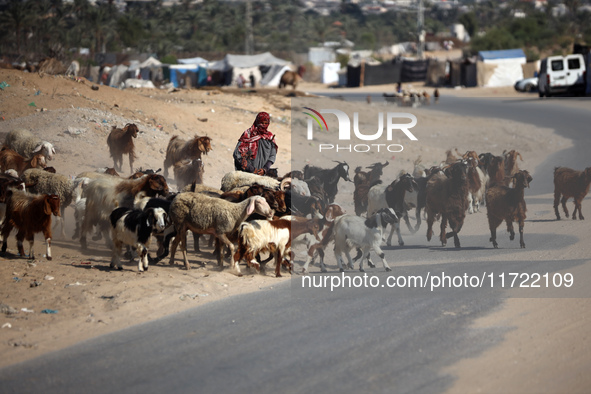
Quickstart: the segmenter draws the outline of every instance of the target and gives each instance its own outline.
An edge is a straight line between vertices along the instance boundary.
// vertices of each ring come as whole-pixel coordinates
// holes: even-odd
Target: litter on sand
[[[46,309],[45,309],[41,311],[41,313],[46,314],[57,314],[58,312],[58,310]]]

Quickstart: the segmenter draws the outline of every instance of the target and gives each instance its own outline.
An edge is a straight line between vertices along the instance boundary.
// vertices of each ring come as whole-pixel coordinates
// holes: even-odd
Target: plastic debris
[[[46,275],[44,278],[44,280],[49,280],[47,281],[51,280],[54,280],[54,277],[49,275]]]
[[[21,308],[21,311],[27,313],[34,313],[34,310],[30,310],[26,308]]]
[[[8,87],[10,87],[10,85],[4,81],[0,82],[0,89],[3,90]]]
[[[13,277],[13,279],[15,282],[19,282],[23,280],[22,279],[18,277]]]
[[[57,314],[58,312],[58,310],[46,309],[45,309],[41,311],[41,313],[46,314]]]
[[[37,287],[42,285],[42,282],[41,282],[34,280],[34,281],[30,283],[30,287]]]
[[[10,315],[18,313],[18,310],[6,304],[0,304],[0,313],[7,315]]]
[[[6,323],[3,325],[2,326],[3,330],[5,328],[12,328],[12,325],[10,323]]]
[[[77,281],[77,282],[65,285],[66,288],[72,286],[85,286],[86,284],[81,283]]]
[[[29,106],[36,107],[36,106],[35,102],[32,102],[27,105]]]
[[[39,96],[41,94],[41,90],[37,90],[35,94],[35,96]]]

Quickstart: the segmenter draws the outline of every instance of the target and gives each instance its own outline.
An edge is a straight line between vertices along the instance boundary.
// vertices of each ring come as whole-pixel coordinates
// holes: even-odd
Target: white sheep
[[[5,140],[5,145],[17,152],[28,159],[33,157],[36,153],[42,153],[47,160],[52,160],[55,153],[55,147],[49,142],[41,140],[29,131],[24,129],[17,129],[9,132]]]
[[[209,197],[203,193],[181,193],[173,200],[170,210],[170,217],[177,234],[171,248],[170,266],[174,264],[174,258],[177,246],[181,242],[181,250],[183,254],[185,269],[190,270],[186,252],[186,230],[202,234],[213,234],[230,249],[232,257],[234,253],[234,246],[228,238],[249,215],[255,212],[269,218],[273,216],[273,212],[264,198],[260,196],[253,196],[239,203],[232,203],[216,197]],[[219,267],[223,264],[220,247],[217,251],[217,259]]]
[[[224,175],[221,182],[221,190],[225,192],[244,186],[250,186],[254,184],[258,184],[264,186],[274,189],[280,188],[281,182],[273,178],[266,176],[262,176],[254,174],[241,171],[233,171]]]

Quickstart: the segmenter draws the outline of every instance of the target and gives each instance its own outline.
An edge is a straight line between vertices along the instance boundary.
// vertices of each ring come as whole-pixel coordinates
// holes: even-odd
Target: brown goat
[[[196,136],[188,141],[182,139],[175,135],[171,138],[167,147],[165,160],[164,161],[164,176],[168,177],[168,167],[172,166],[176,163],[182,160],[186,160],[201,159],[201,155],[207,153],[212,150],[211,143],[211,138],[206,136]]]
[[[556,167],[554,170],[554,208],[557,220],[561,220],[558,208],[560,198],[562,194],[561,202],[567,219],[569,215],[566,205],[567,200],[572,197],[574,200],[575,208],[572,215],[572,219],[576,219],[576,214],[578,210],[580,220],[584,220],[582,213],[582,201],[589,192],[591,181],[591,166],[582,171],[578,171],[565,167]]]
[[[185,160],[181,161],[174,164],[174,175],[177,185],[178,190],[182,190],[185,186],[194,182],[197,184],[203,184],[204,167],[203,163],[201,159],[194,159],[189,161]]]
[[[519,171],[519,168],[517,160],[518,157],[523,161],[521,154],[515,150],[509,151],[503,151],[504,163],[505,183],[510,182],[509,180],[513,175]]]
[[[41,154],[37,154],[33,156],[30,160],[26,160],[22,155],[11,149],[4,147],[0,152],[0,171],[5,172],[11,169],[15,170],[19,176],[27,169],[32,168],[45,168],[46,164],[45,157]]]
[[[507,230],[510,234],[510,240],[514,240],[515,236],[515,232],[513,228],[513,222],[519,222],[520,244],[521,249],[526,247],[523,238],[524,222],[526,218],[526,204],[524,198],[524,190],[533,179],[526,170],[521,170],[512,176],[511,180],[514,184],[514,188],[502,185],[493,185],[486,193],[486,198],[487,214],[491,236],[490,240],[493,244],[494,248],[499,248],[496,239],[496,228],[505,220],[507,225]]]
[[[7,239],[14,226],[18,229],[16,237],[17,241],[17,246],[19,254],[24,257],[23,239],[29,240],[29,256],[32,260],[34,256],[33,246],[35,233],[42,232],[46,241],[46,255],[48,260],[52,260],[51,251],[51,215],[60,216],[60,201],[58,196],[54,195],[28,195],[21,191],[15,191],[9,190],[7,194],[7,202],[6,217],[2,225],[1,233],[3,240],[2,253],[5,253],[7,248]]]
[[[355,170],[354,183],[355,187],[353,197],[355,209],[355,214],[359,216],[363,213],[367,211],[368,203],[368,196],[369,190],[376,182],[380,180],[383,170],[389,163],[387,160],[384,164],[380,163],[374,163],[367,167],[371,170],[368,172],[361,171],[361,167],[357,167]]]
[[[460,242],[457,234],[462,228],[468,206],[468,183],[467,179],[468,165],[463,162],[458,162],[451,165],[445,172],[449,175],[449,179],[446,175],[440,174],[433,175],[431,179],[427,182],[426,191],[426,208],[428,229],[427,232],[427,240],[430,241],[433,233],[432,227],[437,215],[441,213],[441,228],[440,239],[442,246],[445,246],[448,238],[454,236],[454,244],[456,248],[460,248]],[[448,220],[452,231],[446,234],[445,232]]]
[[[135,157],[133,138],[136,138],[139,131],[138,127],[134,124],[128,124],[121,130],[114,125],[107,139],[110,155],[113,158],[115,170],[122,171],[123,154],[129,154],[130,172],[133,173],[133,164]]]
[[[445,164],[452,164],[458,161],[458,157],[454,156],[452,151],[451,150],[447,150],[446,153],[446,157]],[[457,149],[456,150],[457,152]]]

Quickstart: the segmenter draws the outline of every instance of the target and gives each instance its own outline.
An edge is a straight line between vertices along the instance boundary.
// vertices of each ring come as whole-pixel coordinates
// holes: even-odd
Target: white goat
[[[387,208],[379,211],[368,219],[363,218],[351,215],[343,215],[335,220],[333,232],[335,243],[335,247],[334,251],[340,271],[344,271],[342,263],[342,254],[345,253],[348,260],[348,268],[353,269],[353,262],[350,255],[350,250],[354,248],[361,248],[360,271],[364,273],[363,264],[363,259],[368,258],[370,249],[373,249],[381,259],[386,271],[391,271],[385,259],[385,255],[380,247],[383,232],[387,224],[397,223],[398,219],[393,209]]]

